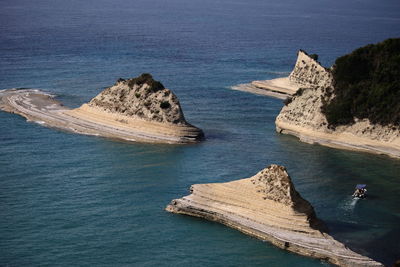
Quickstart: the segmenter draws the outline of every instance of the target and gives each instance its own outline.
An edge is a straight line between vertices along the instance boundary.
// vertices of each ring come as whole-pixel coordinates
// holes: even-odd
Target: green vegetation
[[[141,94],[138,92],[136,92],[135,95],[136,98],[140,98]]]
[[[312,54],[308,56],[316,61],[318,61],[318,57],[320,57],[316,54]]]
[[[140,86],[144,84],[150,85],[149,86],[149,90],[155,92],[162,90],[165,88],[162,83],[153,79],[152,75],[147,73],[144,73],[139,76],[140,77],[133,78],[128,80],[128,86],[132,89],[135,84]]]
[[[368,118],[372,123],[384,125],[392,124],[400,126],[400,38],[395,39],[389,39],[374,45],[368,45],[358,49],[347,55],[341,57],[336,60],[333,70],[335,97],[330,101],[323,104],[322,111],[325,114],[330,127],[333,128],[339,125],[349,124],[354,122],[354,118],[363,119]]]
[[[164,101],[160,103],[160,106],[162,109],[166,109],[170,108],[171,105],[170,104],[168,101]]]

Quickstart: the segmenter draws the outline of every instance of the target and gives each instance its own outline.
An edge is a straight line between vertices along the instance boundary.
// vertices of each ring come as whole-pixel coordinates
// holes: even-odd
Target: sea
[[[355,251],[389,265],[400,258],[400,160],[380,155],[334,149],[300,142],[297,138],[276,133],[274,121],[283,105],[282,100],[233,90],[232,86],[252,81],[287,76],[293,67],[299,49],[318,54],[320,63],[330,67],[337,58],[361,46],[400,36],[400,2],[396,0],[170,0],[0,0],[0,89],[17,88],[37,88],[53,94],[68,107],[79,107],[118,79],[135,77],[143,73],[150,73],[179,97],[187,121],[205,130],[205,142],[193,145],[147,144],[110,140],[98,137],[78,135],[44,127],[14,114],[0,112],[0,266],[331,266],[326,262],[293,254],[219,224],[201,219],[168,213],[164,209],[171,200],[187,195],[192,184],[230,181],[251,176],[271,164],[285,165],[300,195],[312,203],[319,218],[326,222],[331,235]],[[351,197],[355,184],[367,184],[369,195],[365,200],[353,201]]]

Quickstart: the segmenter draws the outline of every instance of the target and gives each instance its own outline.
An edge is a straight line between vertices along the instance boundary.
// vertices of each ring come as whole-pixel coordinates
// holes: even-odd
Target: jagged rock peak
[[[153,79],[152,75],[145,73],[135,78],[127,79],[120,78],[112,87],[107,88],[88,103],[90,107],[100,108],[105,111],[131,117],[164,123],[181,124],[187,124],[184,117],[179,101],[175,94],[170,90],[165,88],[162,83]]]
[[[305,200],[304,200],[296,190],[292,182],[290,177],[287,172],[285,167],[273,164],[268,167],[257,173],[255,176],[251,177],[251,181],[256,187],[258,192],[263,194],[265,199],[269,199],[283,204],[289,206],[296,208],[308,209],[312,209],[312,206]]]
[[[306,87],[311,87],[318,86],[327,87],[331,86],[333,81],[332,76],[330,69],[323,67],[318,61],[318,56],[314,54],[312,55],[307,54],[304,50],[298,50],[298,57],[295,66],[293,70],[289,76],[289,80],[296,83]]]

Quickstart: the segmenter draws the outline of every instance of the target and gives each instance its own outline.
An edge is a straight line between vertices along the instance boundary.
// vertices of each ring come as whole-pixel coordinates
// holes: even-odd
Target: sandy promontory
[[[299,50],[297,59],[294,67],[289,76],[267,80],[261,80],[253,81],[249,84],[242,84],[231,88],[237,90],[244,91],[256,94],[269,96],[282,99],[285,99],[295,94],[299,88],[308,87],[317,84],[323,86],[327,81],[327,75],[330,75],[328,70],[319,64],[317,60],[302,50]]]
[[[76,109],[71,109],[64,106],[52,96],[42,91],[30,89],[12,89],[0,91],[0,109],[23,116],[29,120],[37,122],[45,126],[56,128],[76,133],[139,142],[174,143],[194,143],[203,139],[204,135],[202,130],[188,123],[185,119],[179,102],[175,94],[157,81],[153,80],[152,76],[148,74],[143,74],[139,77],[126,80],[120,79],[112,86],[106,89],[89,102]]]
[[[383,266],[382,264],[362,255],[356,253],[326,233],[326,227],[316,216],[313,208],[295,189],[284,167],[276,165],[271,165],[250,178],[243,179],[225,183],[201,184],[193,185],[190,189],[191,194],[182,198],[173,200],[165,209],[169,212],[199,217],[218,222],[252,236],[269,242],[283,249],[302,255],[325,260],[340,266]]]

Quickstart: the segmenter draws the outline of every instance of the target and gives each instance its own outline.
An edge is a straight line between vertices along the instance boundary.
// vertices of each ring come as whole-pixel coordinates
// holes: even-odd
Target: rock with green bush
[[[170,90],[165,88],[162,83],[153,79],[152,75],[145,73],[135,78],[129,79],[118,79],[116,84],[106,89],[94,98],[88,104],[89,106],[99,108],[105,111],[135,118],[164,123],[179,124],[187,124],[184,117],[179,101],[175,94]]]
[[[300,50],[296,64],[289,78],[303,86],[290,98],[285,100],[285,104],[276,120],[276,127],[279,132],[292,134],[307,142],[367,151],[371,151],[400,157],[400,38],[395,39],[389,39],[377,44],[370,45],[360,48],[349,54],[338,58],[330,69],[320,65],[316,58]]]

